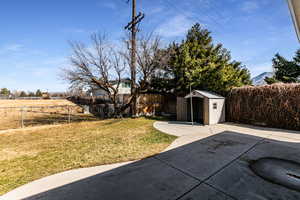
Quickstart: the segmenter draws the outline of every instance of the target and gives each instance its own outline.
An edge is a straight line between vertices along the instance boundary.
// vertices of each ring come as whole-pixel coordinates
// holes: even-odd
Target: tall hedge
[[[272,84],[274,85],[256,86],[250,86],[235,88],[230,91],[226,100],[227,104],[227,120],[232,122],[236,122],[280,128],[298,130],[300,130],[300,84]]]

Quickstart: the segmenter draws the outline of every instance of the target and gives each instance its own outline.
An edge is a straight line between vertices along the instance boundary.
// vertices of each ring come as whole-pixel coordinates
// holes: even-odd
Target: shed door
[[[194,98],[192,99],[193,103],[193,118],[194,122],[200,123],[203,124],[203,106],[204,108],[203,104],[204,102],[202,98]],[[191,123],[191,110],[190,99],[187,99],[187,118]]]

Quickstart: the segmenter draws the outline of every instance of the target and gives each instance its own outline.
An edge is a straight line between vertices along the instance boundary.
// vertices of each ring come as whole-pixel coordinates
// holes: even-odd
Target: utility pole
[[[132,112],[132,116],[134,117],[136,116],[137,106],[137,98],[136,93],[137,95],[136,86],[136,59],[137,61],[136,54],[136,48],[137,50],[136,43],[136,36],[138,31],[137,26],[143,19],[144,18],[144,14],[140,12],[138,13],[140,14],[136,15],[136,0],[132,0],[132,19],[125,28],[127,30],[131,31],[131,60],[130,64],[131,74],[131,94],[133,99],[132,102],[131,108]],[[128,0],[127,2],[128,4],[130,0]]]

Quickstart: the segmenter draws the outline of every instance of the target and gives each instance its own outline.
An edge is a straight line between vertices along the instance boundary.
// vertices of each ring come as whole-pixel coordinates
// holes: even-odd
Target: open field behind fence
[[[0,108],[3,107],[14,107],[31,106],[54,106],[69,105],[76,106],[76,104],[72,103],[72,102],[65,99],[55,100],[47,100],[39,99],[35,100],[27,99],[23,99],[19,100],[20,99],[16,100],[0,100]]]
[[[69,101],[65,100],[0,100],[0,130],[4,130],[11,129],[29,127],[43,125],[48,125],[81,121],[87,121],[97,119],[93,116],[88,114],[84,114],[81,107],[76,105]]]

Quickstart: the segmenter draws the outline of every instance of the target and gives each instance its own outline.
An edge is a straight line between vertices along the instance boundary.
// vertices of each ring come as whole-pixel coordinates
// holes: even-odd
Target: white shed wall
[[[225,122],[225,99],[209,99],[209,124],[217,124],[223,122]],[[217,104],[217,108],[215,110],[214,106],[215,102]]]

